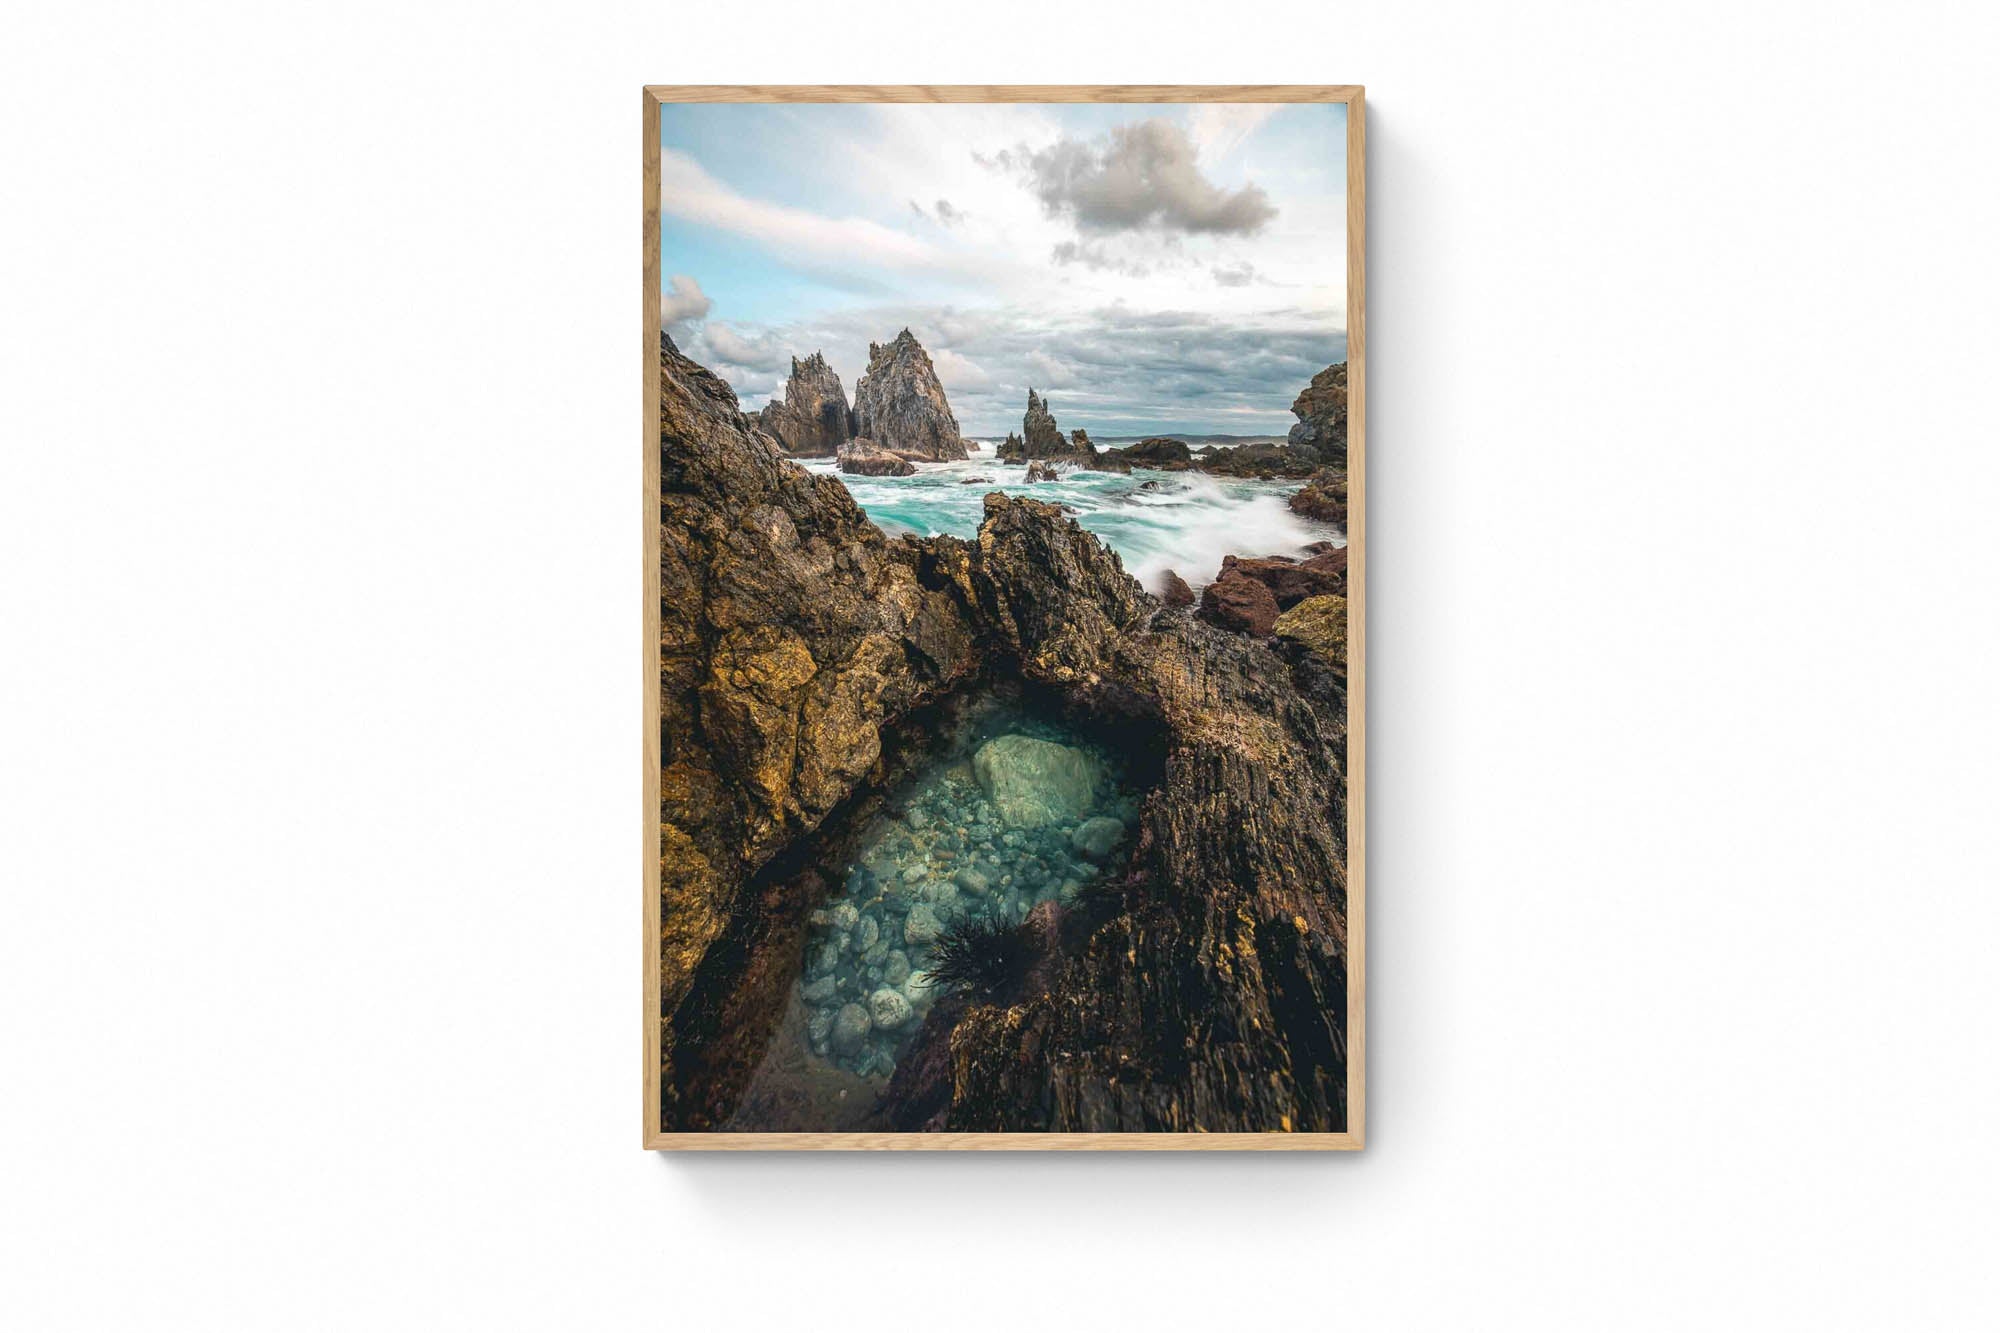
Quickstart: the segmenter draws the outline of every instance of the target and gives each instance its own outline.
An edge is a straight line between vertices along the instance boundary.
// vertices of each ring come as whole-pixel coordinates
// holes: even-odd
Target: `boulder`
[[[916,473],[916,466],[905,458],[880,446],[874,440],[864,437],[855,437],[839,446],[837,453],[837,469],[843,473],[872,476],[907,476]]]
[[[1070,842],[1073,851],[1094,861],[1103,861],[1110,856],[1124,836],[1126,827],[1119,819],[1108,816],[1098,816],[1085,821],[1072,832]]]
[[[1268,586],[1225,564],[1224,573],[1203,590],[1198,616],[1219,627],[1260,638],[1269,636],[1279,612],[1277,600]]]
[[[1235,573],[1261,582],[1270,589],[1280,609],[1288,609],[1309,597],[1323,595],[1344,595],[1346,582],[1346,548],[1334,548],[1301,561],[1282,557],[1249,558],[1225,556],[1219,578]]]
[[[850,1054],[859,1049],[874,1026],[870,1010],[857,1003],[850,1002],[841,1006],[834,1017],[830,1035],[833,1048],[843,1054]]]
[[[1163,577],[1163,600],[1167,606],[1179,608],[1194,605],[1196,598],[1190,586],[1177,572],[1168,569]]]
[[[987,742],[974,753],[973,767],[976,778],[1005,823],[1028,829],[1077,819],[1093,804],[1102,775],[1096,760],[1080,749],[1013,733]]]
[[[874,1030],[893,1031],[906,1025],[914,1012],[910,1002],[899,990],[885,986],[874,991],[869,998],[869,1010]]]

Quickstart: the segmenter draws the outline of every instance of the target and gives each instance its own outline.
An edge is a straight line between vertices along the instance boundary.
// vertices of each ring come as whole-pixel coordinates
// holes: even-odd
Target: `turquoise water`
[[[1201,473],[1135,470],[1131,475],[1071,470],[1055,482],[1026,484],[1026,465],[998,463],[993,441],[967,442],[977,455],[963,462],[918,465],[918,473],[905,478],[840,475],[831,459],[800,461],[810,470],[838,476],[877,525],[891,534],[974,536],[983,515],[983,496],[993,489],[1064,504],[1081,525],[1118,552],[1128,571],[1157,593],[1166,571],[1173,570],[1197,589],[1213,579],[1224,556],[1300,555],[1308,544],[1324,540],[1346,543],[1339,528],[1301,518],[1287,507],[1286,498],[1301,482],[1218,479]]]
[[[890,796],[887,812],[865,830],[851,858],[824,871],[842,892],[813,913],[795,994],[798,1008],[788,1030],[810,1058],[876,1084],[886,1081],[940,993],[927,971],[938,936],[976,921],[1019,925],[1040,902],[1068,903],[1124,861],[1137,822],[1139,794],[1127,786],[1121,757],[1039,717],[997,706],[973,716],[931,764]]]

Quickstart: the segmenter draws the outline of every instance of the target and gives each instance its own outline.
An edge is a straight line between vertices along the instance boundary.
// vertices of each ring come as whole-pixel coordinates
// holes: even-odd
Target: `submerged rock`
[[[903,1027],[912,1015],[912,1006],[906,997],[898,990],[885,986],[873,992],[869,1000],[871,1018],[876,1029],[890,1031]]]
[[[854,410],[855,434],[876,440],[882,448],[903,456],[933,461],[959,460],[968,457],[964,442],[930,358],[908,327],[887,345],[870,344],[868,369],[856,383]]]
[[[904,925],[904,941],[912,945],[927,945],[935,941],[942,932],[942,927],[934,907],[929,902],[918,902],[909,912]]]
[[[985,743],[973,756],[973,770],[980,784],[1006,824],[1030,829],[1076,819],[1092,805],[1102,775],[1098,765],[1085,751],[1015,733]]]
[[[859,1049],[873,1027],[871,1012],[860,1004],[850,1002],[841,1006],[834,1017],[831,1029],[831,1043],[834,1049],[844,1054],[849,1054]]]
[[[1061,474],[1047,462],[1036,461],[1029,464],[1026,475],[1026,483],[1052,482],[1060,480]]]
[[[1078,853],[1098,862],[1107,859],[1124,836],[1125,826],[1120,820],[1107,816],[1099,816],[1086,821],[1074,830],[1070,839],[1071,846]]]

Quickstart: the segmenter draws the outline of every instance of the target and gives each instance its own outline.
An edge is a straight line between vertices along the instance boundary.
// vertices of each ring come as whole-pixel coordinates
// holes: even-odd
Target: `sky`
[[[781,393],[791,358],[823,350],[851,399],[871,342],[887,342],[907,325],[929,351],[962,432],[984,438],[1019,430],[1030,386],[1049,398],[1060,427],[1106,436],[1158,433],[1283,434],[1293,421],[1288,406],[1316,371],[1345,358],[1345,109],[1339,104],[666,105],[661,108],[662,322],[683,350],[727,379],[751,412]]]

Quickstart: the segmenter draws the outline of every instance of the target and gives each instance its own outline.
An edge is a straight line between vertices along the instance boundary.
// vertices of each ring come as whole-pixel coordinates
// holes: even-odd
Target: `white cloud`
[[[941,348],[931,353],[933,365],[941,384],[949,390],[985,388],[993,383],[992,376],[977,363],[949,348]]]
[[[791,352],[778,340],[767,333],[745,337],[725,323],[711,322],[704,328],[704,341],[716,360],[727,365],[759,370],[772,370],[789,367]]]
[[[706,317],[713,303],[694,278],[681,274],[671,275],[667,289],[662,294],[661,321],[665,325]]]
[[[1032,380],[1039,385],[1060,387],[1074,384],[1076,377],[1072,368],[1040,349],[1029,350],[1024,359]]]

